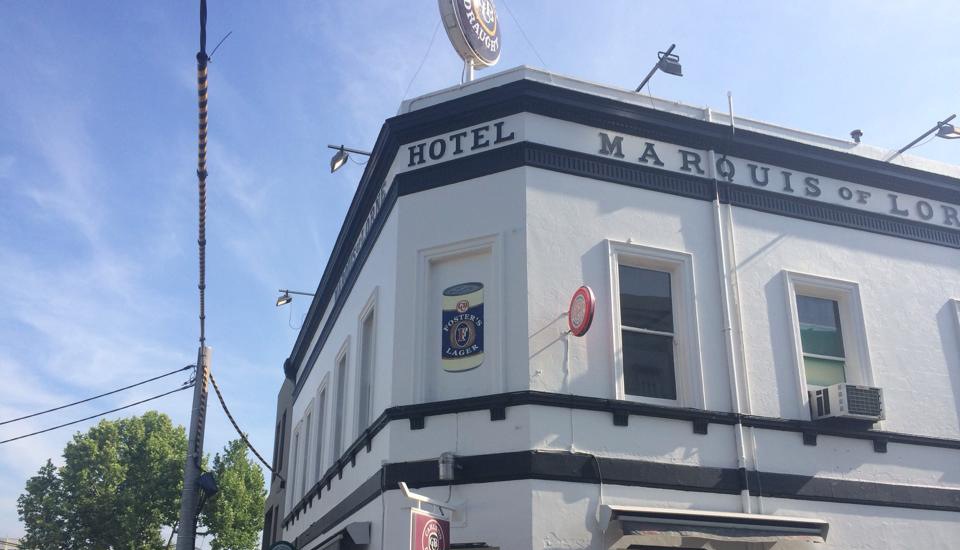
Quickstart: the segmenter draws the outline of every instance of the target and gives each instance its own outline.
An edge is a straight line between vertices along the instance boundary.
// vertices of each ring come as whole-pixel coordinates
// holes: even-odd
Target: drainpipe
[[[715,233],[718,263],[717,263],[719,279],[721,283],[721,301],[723,313],[723,330],[730,382],[732,408],[737,417],[737,421],[734,427],[737,457],[737,466],[741,475],[741,506],[744,513],[752,513],[747,474],[747,467],[744,428],[738,417],[742,414],[740,384],[735,349],[736,345],[733,332],[733,314],[730,302],[731,280],[729,276],[730,271],[725,240],[725,232],[717,182],[715,151],[707,150],[708,158],[709,176],[715,183],[715,196],[713,200]],[[707,108],[706,117],[708,122],[712,122],[712,112]]]

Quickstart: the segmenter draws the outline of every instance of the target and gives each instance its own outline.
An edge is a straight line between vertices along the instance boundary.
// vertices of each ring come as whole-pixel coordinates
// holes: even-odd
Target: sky
[[[198,1],[141,2],[0,0],[0,421],[91,396],[194,363],[198,344],[196,126],[195,54],[198,48]],[[328,143],[370,150],[385,118],[395,115],[402,100],[459,83],[462,65],[441,28],[435,0],[280,0],[268,2],[209,0],[208,48],[230,32],[209,68],[209,109],[207,263],[207,343],[213,348],[212,369],[238,422],[263,455],[271,456],[276,396],[283,379],[282,368],[309,304],[302,296],[280,309],[273,304],[279,288],[314,292],[364,167],[353,163],[330,175]],[[633,89],[656,60],[656,52],[676,43],[685,76],[655,75],[649,89],[655,96],[726,111],[726,91],[733,91],[737,115],[838,138],[861,128],[865,143],[896,150],[960,108],[960,2],[949,0],[674,1],[618,0],[497,0],[504,49],[498,66],[477,72],[479,77],[524,64],[599,83]],[[49,458],[60,465],[63,446],[93,421],[0,445],[0,537],[22,535],[15,502],[25,483]],[[178,387],[188,376],[183,373],[120,394],[39,417],[0,426],[0,440],[92,415]],[[117,418],[155,409],[186,425],[192,392],[187,391],[107,416]],[[205,448],[214,453],[236,436],[218,404],[210,401]],[[960,141],[933,139],[911,153],[960,165]]]

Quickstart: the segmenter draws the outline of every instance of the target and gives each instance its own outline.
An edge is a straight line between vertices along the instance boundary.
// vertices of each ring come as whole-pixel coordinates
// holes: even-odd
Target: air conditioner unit
[[[885,419],[882,392],[880,388],[841,383],[809,391],[809,396],[811,416],[814,420],[839,417],[876,421]]]

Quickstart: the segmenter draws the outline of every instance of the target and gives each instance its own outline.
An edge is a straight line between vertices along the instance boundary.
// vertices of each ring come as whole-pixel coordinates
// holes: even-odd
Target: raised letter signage
[[[453,46],[463,60],[481,68],[494,65],[498,62],[500,54],[500,31],[496,8],[493,0],[438,0],[443,25]]]

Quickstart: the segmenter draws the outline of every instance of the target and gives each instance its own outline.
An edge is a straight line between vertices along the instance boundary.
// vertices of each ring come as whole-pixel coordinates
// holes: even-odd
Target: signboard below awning
[[[688,540],[751,543],[772,543],[765,548],[779,548],[778,543],[825,543],[829,526],[826,521],[809,518],[721,512],[608,505],[600,505],[600,526],[613,541],[610,549],[625,549],[635,545],[640,546],[678,542],[686,544]]]

